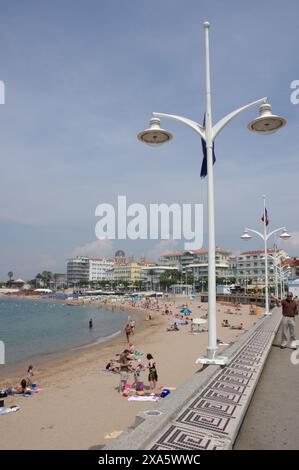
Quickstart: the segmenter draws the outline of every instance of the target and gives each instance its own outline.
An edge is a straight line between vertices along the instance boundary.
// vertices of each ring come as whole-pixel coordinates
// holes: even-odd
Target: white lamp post
[[[290,238],[290,236],[287,232],[285,227],[281,227],[272,231],[273,232],[267,233],[267,232],[265,197],[263,195],[264,203],[264,210],[263,214],[264,223],[263,221],[264,229],[263,234],[257,231],[249,228],[246,228],[241,238],[246,241],[252,238],[248,232],[254,233],[263,239],[264,243],[264,249],[265,271],[265,315],[272,314],[269,310],[269,303],[268,280],[268,255],[267,242],[270,237],[274,234],[281,231],[280,238],[286,240]]]
[[[286,120],[271,113],[271,107],[266,98],[260,99],[235,110],[227,115],[213,126],[212,119],[210,69],[209,36],[209,21],[203,24],[204,29],[205,45],[205,84],[206,88],[205,93],[206,100],[205,121],[205,127],[194,121],[181,116],[162,113],[153,113],[149,128],[143,131],[138,134],[138,139],[150,145],[159,145],[172,139],[172,133],[160,128],[160,118],[166,118],[181,122],[194,130],[206,143],[207,155],[208,199],[208,339],[207,356],[200,358],[195,362],[205,364],[218,364],[223,365],[227,362],[227,358],[222,356],[216,356],[217,352],[216,313],[216,286],[215,263],[215,232],[214,199],[213,158],[213,143],[220,132],[231,120],[242,112],[257,105],[262,105],[260,108],[260,115],[249,124],[249,129],[253,131],[265,134],[271,133],[286,124]]]
[[[284,281],[287,280],[291,272],[291,269],[289,265],[284,265],[286,266],[279,267],[277,266],[279,276],[280,280],[280,285],[281,299],[283,298],[285,290],[285,286]]]
[[[280,260],[284,257],[280,254],[276,253],[276,244],[275,246],[275,251],[274,255],[270,254],[268,254],[268,257],[272,259],[274,262],[274,267],[275,285],[275,296],[277,299],[278,295],[278,271],[280,268],[278,265],[279,260]],[[284,258],[286,259],[290,258],[288,257]]]

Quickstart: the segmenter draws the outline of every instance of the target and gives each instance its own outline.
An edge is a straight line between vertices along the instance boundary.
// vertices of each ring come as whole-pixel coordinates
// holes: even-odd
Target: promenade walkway
[[[113,442],[105,447],[106,450],[140,449],[171,450],[210,450],[231,449],[234,443],[240,427],[247,410],[265,364],[279,325],[281,317],[280,309],[276,308],[271,316],[259,318],[254,326],[247,332],[239,336],[225,351],[229,359],[228,365],[223,368],[219,366],[209,366],[204,370],[196,374],[173,394],[161,401],[157,406],[156,410],[149,410],[138,414],[132,427]],[[281,389],[282,396],[279,406],[282,407],[283,397],[288,392]],[[287,361],[287,352],[279,349],[279,353],[286,354]]]
[[[299,448],[299,364],[295,365],[291,363],[290,357],[293,351],[288,348],[281,350],[279,346],[280,344],[280,331],[278,331],[256,389],[234,446],[235,450],[247,449],[268,450],[273,449],[294,450]],[[296,327],[296,338],[299,339],[299,321],[297,316]],[[296,354],[299,362],[299,349]]]

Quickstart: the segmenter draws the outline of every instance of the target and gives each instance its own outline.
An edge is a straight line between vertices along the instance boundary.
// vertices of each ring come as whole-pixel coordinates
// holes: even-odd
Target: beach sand
[[[124,333],[110,342],[80,350],[54,361],[34,364],[35,380],[39,387],[44,387],[45,391],[26,398],[17,396],[5,398],[5,407],[17,404],[21,406],[20,411],[0,417],[0,449],[81,449],[100,448],[109,442],[104,436],[115,431],[123,431],[134,422],[135,416],[138,412],[156,407],[156,403],[148,402],[130,402],[118,393],[119,374],[108,374],[102,371],[108,361],[123,350],[127,344]],[[137,350],[143,352],[142,360],[146,363],[146,354],[150,352],[156,361],[159,379],[158,386],[177,387],[191,377],[201,367],[194,363],[198,357],[205,354],[207,343],[208,333],[190,334],[190,325],[180,326],[179,332],[167,332],[166,328],[173,319],[158,312],[151,312],[153,319],[149,321],[144,321],[150,311],[146,310],[128,309],[128,315],[132,311],[137,318],[136,330],[132,340]],[[241,306],[241,314],[228,315],[224,313],[228,306],[217,304],[217,326],[218,338],[228,343],[243,331],[221,327],[220,323],[225,317],[232,324],[243,323],[246,331],[257,320],[257,316],[249,314],[249,306]],[[198,317],[207,311],[207,304],[188,300],[188,306],[192,311],[192,317]],[[0,375],[0,386],[4,383],[18,383],[25,374],[25,370],[21,373],[8,376]],[[179,311],[178,307],[186,300],[176,300],[176,306],[171,306],[172,311]],[[142,379],[147,386],[147,372],[143,371]],[[129,381],[133,382],[132,374]]]

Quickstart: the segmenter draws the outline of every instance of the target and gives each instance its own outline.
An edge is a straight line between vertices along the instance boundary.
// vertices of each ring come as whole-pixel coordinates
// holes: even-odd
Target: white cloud
[[[77,247],[72,251],[71,256],[88,256],[103,257],[107,257],[112,256],[113,252],[112,240],[105,238],[107,239],[100,240],[96,240],[88,243],[82,246]]]
[[[161,254],[166,253],[172,251],[177,248],[178,242],[178,241],[172,239],[170,240],[163,240],[159,242],[147,252],[147,258],[150,260],[157,260],[160,256]]]

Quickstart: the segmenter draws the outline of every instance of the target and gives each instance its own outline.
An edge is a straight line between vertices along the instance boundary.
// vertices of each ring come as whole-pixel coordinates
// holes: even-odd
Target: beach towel
[[[104,437],[106,439],[112,439],[117,438],[121,433],[122,435],[123,431],[113,431],[109,433],[106,433]]]
[[[15,406],[7,407],[1,407],[0,410],[0,415],[4,415],[9,413],[19,411],[20,409],[21,408],[17,405],[13,405]]]
[[[128,401],[151,401],[155,402],[159,400],[161,398],[155,395],[145,396],[134,395],[130,397],[129,396]]]
[[[124,390],[122,394],[125,398],[126,397],[129,395],[131,389],[131,385],[127,383]]]

